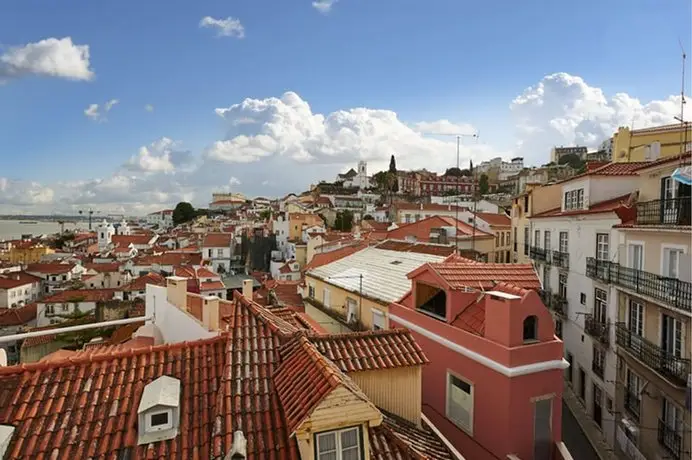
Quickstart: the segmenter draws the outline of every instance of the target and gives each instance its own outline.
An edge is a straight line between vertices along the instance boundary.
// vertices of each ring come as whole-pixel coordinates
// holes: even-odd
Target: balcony
[[[604,323],[599,320],[592,314],[585,314],[585,326],[584,328],[585,332],[603,344],[607,346],[609,345],[609,331],[608,324]]]
[[[636,221],[637,225],[654,225],[687,226],[691,225],[691,208],[692,202],[690,197],[680,197],[671,199],[646,201],[648,202],[637,203],[637,212]]]
[[[567,317],[568,306],[568,302],[566,298],[557,293],[553,293],[548,290],[542,290],[538,292],[542,301],[547,308],[555,312],[559,315],[563,317]]]
[[[559,268],[568,269],[569,267],[569,253],[561,252],[555,249],[552,253],[552,264]]]
[[[547,258],[546,250],[538,247],[532,246],[530,248],[530,258],[536,261],[543,262],[545,262]]]
[[[624,348],[627,352],[647,366],[661,375],[667,378],[677,385],[682,387],[686,386],[688,376],[692,369],[690,360],[677,357],[651,342],[633,333],[627,328],[625,323],[618,323],[616,326],[616,337],[617,345]]]
[[[625,388],[625,399],[624,404],[625,408],[630,415],[638,422],[640,415],[640,405],[641,403],[638,395],[629,388]]]
[[[586,275],[591,278],[625,288],[638,294],[650,297],[669,306],[692,313],[692,283],[622,266],[620,264],[593,258],[587,258]]]
[[[681,432],[671,427],[663,420],[659,419],[658,422],[658,443],[670,454],[672,458],[677,460],[681,458],[682,448],[682,437]]]
[[[592,364],[592,371],[598,376],[602,379],[604,378],[604,368],[603,363],[599,363],[593,359]]]

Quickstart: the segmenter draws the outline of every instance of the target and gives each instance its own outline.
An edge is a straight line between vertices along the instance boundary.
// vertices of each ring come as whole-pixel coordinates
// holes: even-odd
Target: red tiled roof
[[[136,245],[148,245],[153,238],[153,236],[149,234],[139,234],[137,235],[113,235],[111,241],[115,246],[126,247],[131,244]]]
[[[65,290],[39,300],[38,302],[43,304],[52,303],[77,302],[95,302],[109,300],[114,297],[115,289],[82,289],[80,290]]]
[[[225,290],[225,285],[220,281],[213,281],[209,282],[200,282],[199,287],[200,291],[212,291]]]
[[[479,218],[483,220],[492,226],[511,226],[511,221],[510,217],[505,214],[487,213],[477,212],[476,215]]]
[[[326,332],[322,327],[308,316],[304,315],[289,307],[280,307],[278,308],[269,308],[269,311],[274,315],[292,325],[298,330],[304,330],[310,333],[314,333],[321,334]]]
[[[83,265],[86,269],[95,271],[100,273],[111,272],[118,272],[120,269],[120,263],[89,263]]]
[[[298,292],[298,287],[301,282],[300,280],[292,281],[272,280],[272,283],[267,283],[267,286],[271,292],[271,294],[281,306],[303,306],[303,302],[302,298]]]
[[[402,210],[408,210],[431,211],[447,211],[452,212],[456,211],[457,206],[450,204],[426,203],[425,204],[405,202],[400,202],[392,204],[397,211]],[[467,210],[467,208],[459,206],[458,209],[460,211]]]
[[[188,265],[200,265],[202,262],[202,257],[201,253],[166,252],[162,254],[154,256],[144,256],[134,259],[133,263],[136,265],[152,265],[154,264],[170,266]]]
[[[553,217],[568,216],[614,212],[615,212],[620,208],[624,207],[629,200],[630,194],[620,196],[615,198],[590,205],[588,209],[579,209],[562,211],[561,208],[557,208],[543,212],[544,213],[535,214],[530,218],[540,218]]]
[[[532,264],[477,263],[453,262],[444,262],[440,263],[429,263],[409,274],[409,278],[424,267],[429,267],[450,285],[451,289],[461,289],[470,288],[478,290],[486,290],[491,289],[500,282],[507,282],[528,289],[539,289],[541,285],[540,281]]]
[[[389,231],[387,237],[391,239],[395,239],[404,240],[408,237],[415,237],[417,241],[429,241],[431,230],[435,228],[448,227],[456,227],[457,238],[469,238],[474,235],[476,239],[481,238],[494,238],[494,236],[477,228],[474,230],[473,226],[449,216],[433,216],[411,223],[402,225],[395,229]],[[447,237],[454,240],[454,236],[450,235]]]
[[[0,289],[10,289],[29,284],[38,283],[42,280],[39,278],[24,272],[9,272],[11,273],[0,274]]]
[[[375,248],[380,249],[393,251],[417,253],[444,256],[448,256],[455,253],[455,249],[453,245],[448,245],[429,243],[416,243],[392,239],[388,239],[376,245]]]
[[[304,272],[339,260],[363,249],[368,246],[366,243],[356,242],[355,244],[340,248],[333,251],[320,253],[316,253],[311,261],[302,268]]]
[[[366,227],[371,229],[375,231],[387,231],[388,227],[392,224],[388,222],[380,222],[373,220],[366,220],[362,222],[361,227],[366,228]]]
[[[231,233],[209,233],[205,235],[202,246],[204,247],[225,248],[230,248],[234,235]]]
[[[28,264],[26,271],[29,272],[45,274],[63,274],[68,272],[72,270],[75,266],[75,264],[46,263],[36,263],[34,264]]]
[[[161,275],[152,271],[133,280],[129,283],[117,289],[119,291],[127,292],[138,291],[142,291],[146,290],[146,285],[150,284],[158,286],[165,286],[166,282],[165,278]]]
[[[37,313],[37,304],[35,303],[30,304],[15,308],[4,309],[0,309],[0,327],[20,326],[28,323],[36,319]]]
[[[274,376],[275,388],[286,418],[288,432],[292,434],[332,390],[343,385],[355,395],[367,401],[361,390],[330,361],[324,357],[310,341],[303,335],[299,335],[281,348],[280,352],[282,361]]]
[[[429,362],[422,350],[410,333],[407,329],[385,330],[336,334],[309,338],[320,352],[333,362],[344,372],[351,372],[388,369],[421,365]]]
[[[435,434],[424,421],[421,429],[410,422],[387,412],[381,411],[383,415],[383,422],[380,426],[369,429],[370,451],[370,460],[387,460],[398,459],[427,460],[431,459],[444,460],[450,460],[457,459],[449,451],[443,442]]]

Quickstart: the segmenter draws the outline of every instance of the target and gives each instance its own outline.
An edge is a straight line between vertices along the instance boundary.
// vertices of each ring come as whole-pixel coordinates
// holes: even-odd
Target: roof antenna
[[[687,136],[688,132],[687,127],[687,123],[684,119],[684,108],[686,103],[685,94],[685,75],[686,53],[680,38],[678,40],[682,57],[681,86],[681,90],[680,95],[681,99],[680,104],[680,117],[673,117],[681,123],[680,144],[680,154],[682,155],[686,152],[687,144]],[[681,157],[681,163],[683,160]]]

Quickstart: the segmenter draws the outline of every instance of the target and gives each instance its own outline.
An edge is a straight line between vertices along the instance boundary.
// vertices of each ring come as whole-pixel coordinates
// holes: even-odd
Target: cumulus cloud
[[[604,140],[608,138],[621,126],[634,124],[635,128],[643,128],[675,122],[674,118],[679,112],[680,100],[679,96],[671,96],[663,100],[656,100],[644,103],[624,93],[617,93],[609,97],[599,88],[588,85],[581,77],[563,73],[555,73],[544,77],[539,83],[526,89],[511,102],[510,109],[515,122],[517,142],[516,153],[534,162],[544,161],[546,154],[552,146],[577,144],[595,148]]]
[[[145,213],[184,201],[205,207],[214,191],[227,190],[239,191],[249,195],[280,196],[290,191],[299,192],[320,180],[333,180],[337,173],[355,165],[360,160],[367,161],[370,175],[387,167],[390,155],[395,154],[399,169],[425,168],[440,172],[456,163],[455,133],[469,134],[476,131],[471,123],[446,121],[402,120],[394,111],[363,107],[347,108],[329,113],[317,113],[295,92],[287,92],[279,97],[248,99],[222,106],[214,111],[223,121],[226,132],[195,156],[171,138],[165,137],[141,148],[135,155],[124,154],[124,166],[108,177],[78,182],[46,184],[15,182],[0,178],[0,213],[30,209],[49,213],[92,206],[104,212],[123,213]],[[516,149],[502,151],[490,145],[469,142],[461,145],[461,161],[464,165],[472,158],[474,163],[497,156],[523,155],[529,164],[545,163],[553,145],[579,143],[594,147],[613,134],[619,125],[630,125],[633,119],[637,128],[668,123],[677,112],[679,99],[675,97],[643,102],[625,94],[605,95],[601,89],[590,86],[581,78],[567,74],[547,75],[535,85],[521,91],[509,106],[516,130]]]
[[[94,103],[89,105],[84,111],[85,116],[95,121],[101,122],[107,120],[106,115],[115,105],[120,102],[116,99],[112,99],[104,103],[102,107]]]
[[[60,38],[50,38],[20,46],[12,47],[0,55],[0,76],[9,77],[19,77],[31,75],[62,78],[72,80],[88,81],[94,79],[94,73],[90,66],[89,45],[77,45],[73,43],[71,37]]]
[[[181,142],[172,140],[166,137],[162,137],[149,145],[140,147],[138,154],[131,157],[123,166],[127,170],[136,172],[153,173],[172,173],[180,166],[189,163],[192,156],[190,151],[180,149]]]
[[[233,37],[241,39],[245,37],[245,30],[239,19],[234,18],[230,16],[224,19],[218,19],[208,16],[206,16],[200,20],[199,27],[204,28],[211,28],[216,30],[217,36],[222,37]]]
[[[312,2],[312,6],[321,13],[324,14],[330,12],[333,6],[339,0],[316,0]]]

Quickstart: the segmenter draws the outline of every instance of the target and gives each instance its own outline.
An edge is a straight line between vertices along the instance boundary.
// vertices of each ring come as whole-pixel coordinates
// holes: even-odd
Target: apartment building
[[[566,378],[588,414],[601,431],[605,440],[613,443],[616,412],[614,406],[617,359],[615,352],[613,329],[609,326],[616,322],[615,295],[608,285],[590,278],[588,260],[595,259],[608,263],[616,259],[619,247],[615,226],[629,220],[634,213],[630,201],[631,190],[635,190],[638,178],[636,170],[642,164],[630,163],[618,164],[612,163],[559,184],[561,201],[555,209],[531,215],[529,256],[533,260],[542,279],[546,305],[553,311],[557,333],[564,339],[567,360],[573,365]]]
[[[587,259],[587,275],[600,285],[607,286],[613,294],[616,316],[613,326],[618,358],[615,409],[618,416],[616,427],[617,449],[633,458],[648,459],[686,459],[691,457],[690,430],[691,426],[689,393],[692,352],[692,287],[690,247],[691,225],[690,186],[675,181],[670,175],[683,163],[690,164],[688,155],[663,158],[638,168],[636,217],[616,226],[618,248],[615,259],[608,261],[595,257]]]
[[[530,217],[534,214],[538,214],[558,207],[560,202],[560,195],[561,187],[556,184],[545,186],[539,186],[529,185],[525,191],[517,196],[513,198],[510,217],[511,223],[512,259],[514,263],[530,263],[531,229],[531,224]]]

